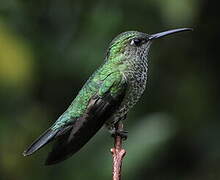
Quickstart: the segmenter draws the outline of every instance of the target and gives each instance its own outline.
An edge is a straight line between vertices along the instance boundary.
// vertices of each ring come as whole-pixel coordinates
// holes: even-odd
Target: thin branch
[[[125,149],[122,148],[122,137],[118,135],[117,134],[114,138],[114,148],[111,148],[111,152],[113,157],[113,161],[112,178],[114,180],[121,180],[121,172],[123,157],[124,157],[126,153]],[[118,122],[116,125],[116,131],[124,132],[123,131],[123,126],[122,122]]]

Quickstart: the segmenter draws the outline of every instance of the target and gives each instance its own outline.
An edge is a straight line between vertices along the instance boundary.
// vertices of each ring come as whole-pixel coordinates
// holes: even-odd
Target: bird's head
[[[136,31],[130,31],[124,32],[115,37],[110,44],[107,53],[108,59],[115,60],[123,59],[124,58],[117,58],[120,57],[125,57],[124,59],[128,59],[129,58],[143,60],[147,58],[149,48],[152,42],[156,39],[158,39],[168,35],[180,32],[186,31],[190,31],[193,29],[189,28],[182,28],[178,29],[170,30],[150,35],[151,34],[148,34]]]

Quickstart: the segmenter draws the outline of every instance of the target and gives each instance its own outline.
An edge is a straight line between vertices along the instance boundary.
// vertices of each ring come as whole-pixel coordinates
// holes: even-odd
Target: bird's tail
[[[85,120],[83,117],[80,121],[79,119],[72,128],[67,131],[61,136],[57,138],[52,150],[49,154],[49,155],[45,163],[45,165],[52,165],[60,162],[66,159],[74,154],[82,148],[96,133],[102,126],[104,124],[104,120],[98,120],[94,118],[88,119],[90,120]]]
[[[59,130],[55,130],[49,129],[47,131],[43,133],[40,137],[33,142],[23,153],[24,156],[27,156],[32,154],[41,148],[48,143],[52,141],[55,137],[58,131]]]

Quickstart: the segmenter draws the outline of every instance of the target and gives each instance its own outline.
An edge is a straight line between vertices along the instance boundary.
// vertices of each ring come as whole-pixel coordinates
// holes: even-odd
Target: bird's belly
[[[124,100],[119,108],[118,113],[121,117],[125,115],[138,101],[142,95],[145,89],[146,85],[146,78],[143,79],[137,80],[136,80],[133,82],[131,84],[126,95]]]

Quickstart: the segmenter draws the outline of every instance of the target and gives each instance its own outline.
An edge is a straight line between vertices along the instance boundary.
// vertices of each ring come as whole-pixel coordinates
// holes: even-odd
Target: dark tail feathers
[[[56,135],[58,131],[59,130],[55,130],[49,129],[47,131],[43,133],[40,137],[33,142],[23,153],[24,156],[27,156],[32,154],[41,148],[48,143],[53,140]]]

